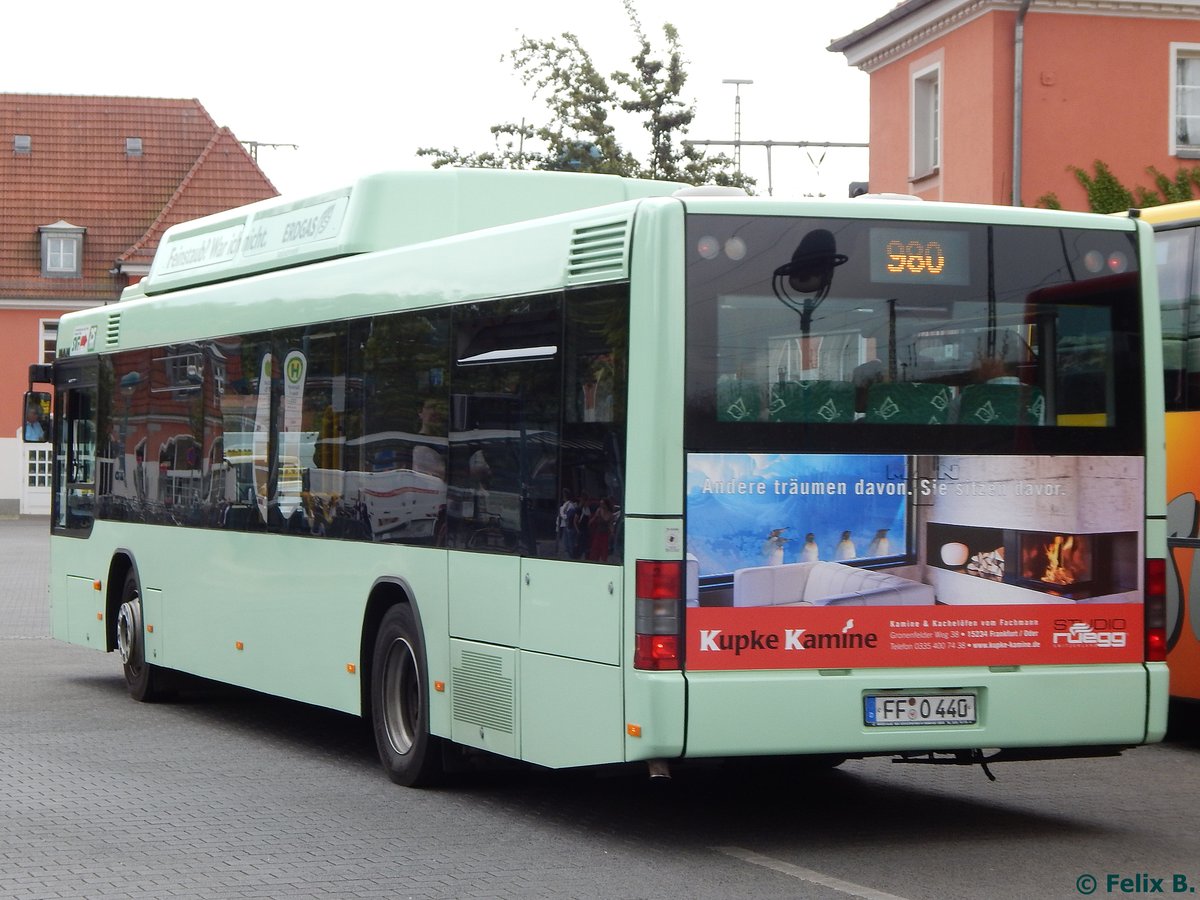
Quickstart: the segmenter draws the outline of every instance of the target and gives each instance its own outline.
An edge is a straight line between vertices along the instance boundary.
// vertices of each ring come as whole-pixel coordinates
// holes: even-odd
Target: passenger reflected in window
[[[418,435],[436,437],[444,442],[447,434],[447,406],[445,400],[430,398],[424,401],[418,414],[419,422]],[[418,443],[414,446],[412,458],[412,467],[415,472],[432,476],[444,482],[446,473],[446,466],[444,455],[430,443]]]

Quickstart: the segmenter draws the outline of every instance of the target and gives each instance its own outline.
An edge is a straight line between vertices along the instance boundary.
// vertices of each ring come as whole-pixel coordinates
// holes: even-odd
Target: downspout
[[[1022,0],[1017,15],[1014,34],[1014,85],[1013,142],[1012,195],[1012,206],[1021,206],[1021,186],[1023,95],[1023,63],[1024,21],[1032,0]]]

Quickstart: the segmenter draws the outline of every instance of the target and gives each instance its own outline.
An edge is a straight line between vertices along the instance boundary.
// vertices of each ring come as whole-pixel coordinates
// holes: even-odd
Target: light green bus
[[[271,200],[170,228],[148,276],[113,305],[64,316],[55,364],[31,369],[31,401],[55,407],[51,598],[54,637],[120,654],[131,695],[146,702],[170,695],[180,671],[369,718],[386,774],[402,785],[428,784],[465,757],[492,754],[553,768],[645,763],[655,775],[689,759],[752,756],[832,761],[873,755],[945,763],[1109,754],[1163,737],[1168,702],[1163,630],[1165,527],[1162,393],[1161,352],[1150,228],[1134,220],[1047,211],[865,199],[784,201],[666,183],[562,173],[442,170],[377,174],[315,197]]]

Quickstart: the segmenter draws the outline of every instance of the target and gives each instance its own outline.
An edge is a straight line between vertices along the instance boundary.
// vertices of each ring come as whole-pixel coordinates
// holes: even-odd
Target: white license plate
[[[964,693],[939,693],[935,694],[870,694],[865,696],[864,721],[867,726],[944,725],[968,725],[976,723],[976,698],[974,694]]]

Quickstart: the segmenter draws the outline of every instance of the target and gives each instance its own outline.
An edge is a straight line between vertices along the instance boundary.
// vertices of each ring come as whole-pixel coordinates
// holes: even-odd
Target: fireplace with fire
[[[1079,592],[1090,593],[1095,582],[1093,563],[1093,543],[1103,542],[1105,535],[1032,533],[1022,532],[1018,535],[1020,551],[1020,583],[1053,593],[1062,593],[1071,596]]]
[[[940,568],[1014,585],[1069,600],[1085,600],[1136,590],[1138,583],[1137,536],[1134,532],[1080,533],[1035,532],[1012,529],[986,528],[930,523],[928,527],[927,562]]]

